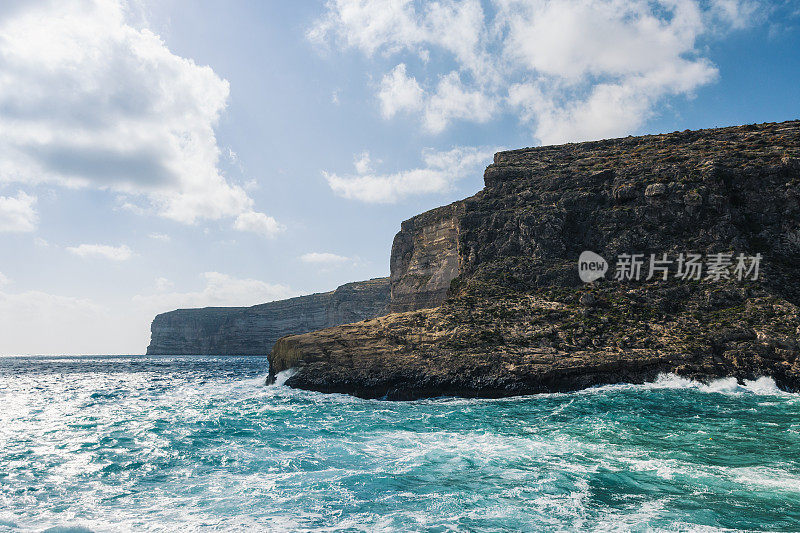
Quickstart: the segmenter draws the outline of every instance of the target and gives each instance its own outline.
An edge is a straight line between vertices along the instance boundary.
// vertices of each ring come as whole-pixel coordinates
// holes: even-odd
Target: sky
[[[403,219],[478,192],[493,153],[503,149],[800,118],[800,0],[438,0],[218,1],[203,0],[1,0],[0,5],[0,354],[141,354],[146,350],[152,316],[175,308],[247,305],[332,289],[343,283],[388,275],[391,242]]]

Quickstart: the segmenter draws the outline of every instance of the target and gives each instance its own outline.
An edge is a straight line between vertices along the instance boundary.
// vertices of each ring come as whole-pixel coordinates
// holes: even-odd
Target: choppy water
[[[0,531],[22,531],[235,530],[276,529],[482,531],[523,530],[800,530],[800,395],[781,393],[766,379],[742,387],[724,380],[707,387],[669,376],[645,386],[611,386],[581,392],[499,400],[440,399],[402,403],[374,401],[263,386],[267,362],[260,358],[158,357],[87,357],[83,358],[0,358]]]

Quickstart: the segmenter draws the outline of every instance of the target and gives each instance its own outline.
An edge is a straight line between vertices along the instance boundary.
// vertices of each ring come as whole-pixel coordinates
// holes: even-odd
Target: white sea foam
[[[769,490],[778,490],[800,494],[800,476],[794,475],[782,469],[762,467],[744,467],[732,469],[735,481],[744,485],[755,486]]]
[[[285,385],[286,381],[296,374],[298,370],[295,367],[282,371],[277,374],[275,379],[274,386],[281,386]]]
[[[744,380],[741,384],[733,377],[716,379],[705,383],[672,374],[658,374],[655,381],[642,384],[618,384],[596,387],[587,391],[593,391],[631,390],[638,389],[652,390],[665,389],[693,389],[701,392],[727,394],[748,394],[797,397],[799,395],[780,390],[773,378],[764,376],[754,380]]]
[[[596,386],[572,392],[539,393],[531,395],[500,398],[474,398],[442,397],[419,400],[415,403],[425,403],[455,405],[463,405],[512,403],[522,398],[537,399],[567,397],[574,395],[594,394],[626,390],[692,389],[700,392],[733,395],[750,394],[766,396],[774,396],[794,398],[800,400],[800,394],[784,391],[779,388],[773,378],[765,376],[760,377],[754,380],[744,380],[741,384],[733,377],[715,379],[705,383],[669,373],[661,373],[654,381],[641,384],[623,383]]]

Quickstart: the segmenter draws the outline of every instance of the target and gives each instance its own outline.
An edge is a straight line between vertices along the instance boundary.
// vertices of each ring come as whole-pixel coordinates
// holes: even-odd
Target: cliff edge
[[[279,339],[269,357],[271,377],[288,368],[297,369],[285,384],[303,389],[399,399],[444,395],[497,396],[573,390],[599,384],[650,380],[663,371],[703,380],[727,375],[746,380],[769,375],[784,389],[800,391],[800,268],[800,121],[793,121],[523,149],[498,153],[485,173],[485,188],[472,197],[416,217],[402,227],[392,249],[391,315]],[[577,260],[585,250],[599,254],[591,268],[607,270],[604,276],[588,284],[580,279]]]

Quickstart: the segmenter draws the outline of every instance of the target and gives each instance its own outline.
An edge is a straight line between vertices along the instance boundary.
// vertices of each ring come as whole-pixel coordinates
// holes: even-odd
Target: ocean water
[[[0,531],[215,531],[219,530],[432,531],[659,531],[800,530],[800,395],[780,392],[767,378],[741,386],[729,379],[703,385],[664,375],[655,384],[607,386],[579,392],[496,400],[437,399],[397,403],[293,390],[283,386],[263,386],[267,369],[265,358],[164,357],[0,358]]]

